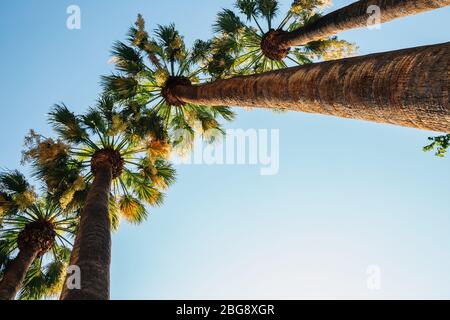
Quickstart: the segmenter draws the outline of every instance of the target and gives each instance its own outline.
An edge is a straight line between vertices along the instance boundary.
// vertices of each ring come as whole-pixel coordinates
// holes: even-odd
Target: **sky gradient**
[[[169,190],[164,206],[154,210],[146,223],[137,227],[124,224],[113,238],[111,293],[113,299],[336,299],[342,298],[381,299],[450,298],[450,210],[448,205],[450,173],[450,158],[442,159],[421,151],[428,138],[436,133],[372,123],[299,113],[278,114],[263,110],[245,111],[237,107],[238,117],[228,128],[257,129],[280,129],[280,170],[276,176],[260,176],[258,166],[218,165],[178,165],[178,182]],[[174,22],[188,43],[210,37],[215,14],[223,7],[231,7],[231,0],[160,1],[150,0],[98,0],[50,1],[17,0],[0,2],[1,89],[2,95],[0,132],[2,151],[0,167],[28,171],[19,164],[24,136],[31,127],[44,134],[51,134],[45,115],[54,103],[65,102],[73,111],[82,112],[92,105],[100,92],[99,76],[111,72],[110,49],[114,41],[123,39],[138,13],[142,13],[150,30],[158,24]],[[355,30],[339,34],[340,38],[357,43],[360,55],[448,41],[450,7],[384,24],[380,30]],[[72,4],[79,5],[82,11],[82,30],[68,30],[66,8]],[[381,269],[381,289],[372,291],[367,286],[367,268],[374,265]],[[353,2],[335,0],[334,9]],[[282,0],[285,9],[291,0]]]

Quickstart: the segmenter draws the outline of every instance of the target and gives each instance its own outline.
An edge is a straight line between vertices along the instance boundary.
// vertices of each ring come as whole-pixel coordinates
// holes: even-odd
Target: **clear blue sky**
[[[280,129],[280,172],[274,176],[260,176],[258,166],[179,166],[179,181],[171,188],[164,206],[154,211],[148,222],[138,227],[124,225],[113,239],[112,294],[113,299],[196,298],[288,298],[450,298],[450,212],[449,203],[450,159],[440,159],[421,151],[431,133],[412,129],[299,113],[277,114],[267,111],[239,112],[238,118],[229,128]],[[113,41],[124,38],[137,13],[143,13],[149,27],[174,21],[189,42],[210,36],[215,13],[222,7],[230,7],[231,0],[160,1],[140,0],[15,1],[0,1],[1,91],[1,167],[18,168],[24,134],[31,128],[48,135],[50,131],[45,116],[52,104],[63,101],[75,111],[81,112],[94,102],[99,92],[99,76],[110,72],[109,51]],[[359,30],[343,33],[341,37],[357,43],[362,54],[448,41],[450,7],[386,24],[378,31]],[[82,29],[71,31],[66,28],[66,8],[72,4],[80,5],[82,12]],[[372,264],[381,268],[381,290],[368,290],[366,269]],[[335,0],[335,8],[351,2]]]

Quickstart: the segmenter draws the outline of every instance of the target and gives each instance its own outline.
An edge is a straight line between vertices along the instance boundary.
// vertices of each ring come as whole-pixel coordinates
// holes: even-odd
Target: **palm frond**
[[[87,136],[85,129],[81,126],[80,119],[63,104],[60,105],[56,104],[53,108],[49,114],[49,121],[52,126],[57,133],[67,141],[71,143],[80,143],[84,141]]]
[[[240,12],[246,16],[248,21],[252,19],[257,17],[259,12],[258,11],[258,4],[256,0],[237,0],[235,5],[240,11]]]
[[[236,35],[244,26],[244,24],[238,16],[231,10],[227,9],[223,9],[222,11],[217,14],[216,22],[213,25],[213,31],[216,33],[222,33],[230,35]]]
[[[134,224],[138,224],[142,222],[146,219],[148,214],[143,204],[137,199],[129,195],[123,195],[119,201],[118,206],[122,216],[129,222]]]
[[[111,53],[113,58],[111,59],[115,64],[117,69],[130,75],[136,75],[143,71],[145,68],[141,54],[133,48],[123,43],[124,42],[117,41],[113,46]]]

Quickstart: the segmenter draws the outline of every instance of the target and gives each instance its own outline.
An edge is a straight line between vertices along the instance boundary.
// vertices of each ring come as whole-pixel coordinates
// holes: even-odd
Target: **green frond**
[[[247,20],[251,20],[254,16],[255,18],[259,15],[258,8],[258,4],[256,0],[237,0],[235,5],[240,11],[243,14],[247,17]]]
[[[129,222],[135,224],[140,224],[146,219],[148,214],[143,204],[137,199],[129,195],[123,195],[119,201],[118,206],[122,216]]]
[[[335,36],[325,39],[311,42],[304,46],[304,55],[311,59],[329,60],[333,60],[340,59],[351,56],[358,50],[355,44],[348,42],[344,40],[340,40]]]
[[[450,146],[450,134],[434,137],[431,137],[427,139],[432,143],[428,145],[423,148],[424,151],[427,152],[435,150],[435,155],[439,157],[445,157],[446,154]]]
[[[84,125],[85,125],[93,132],[97,132],[97,131],[101,133],[106,134],[107,129],[108,125],[105,120],[102,113],[98,110],[95,108],[89,108],[86,114],[82,115],[82,120]]]
[[[109,213],[111,224],[112,231],[117,232],[119,228],[120,224],[120,210],[118,204],[118,202],[114,193],[112,193],[109,198]]]
[[[32,188],[23,174],[17,170],[12,171],[0,172],[0,188],[2,192],[6,192],[10,194],[19,194],[28,191],[32,190]]]
[[[115,75],[113,74],[109,76],[101,76],[101,82],[102,86],[105,91],[106,92],[112,95],[118,100],[125,100],[133,98],[137,94],[138,90],[139,82],[132,77]]]
[[[31,206],[36,201],[36,195],[33,187],[28,182],[24,175],[17,170],[12,171],[0,172],[0,219],[3,215],[14,214],[18,210],[23,210]]]
[[[232,68],[234,63],[234,61],[233,57],[229,54],[225,52],[218,52],[214,54],[213,55],[211,61],[208,63],[207,70],[210,75],[217,79],[224,78],[229,72]]]
[[[236,115],[236,114],[232,109],[232,108],[224,106],[214,106],[216,107],[212,107],[211,110],[212,111],[215,118],[220,117],[227,121],[232,121],[235,119]]]
[[[140,139],[145,140],[149,138],[160,140],[165,140],[168,138],[168,134],[162,118],[152,110],[142,112],[139,117],[133,117],[129,120],[131,123],[129,127],[129,133],[136,136]]]
[[[158,41],[158,45],[164,49],[165,56],[162,58],[166,58],[168,62],[178,61],[182,61],[187,55],[183,38],[176,29],[174,24],[170,24],[166,26],[162,25],[158,25],[154,32]],[[171,73],[173,75],[173,69]]]
[[[171,164],[163,159],[158,159],[154,161],[150,161],[150,159],[147,158],[143,159],[139,168],[142,176],[153,184],[158,190],[165,190],[176,181],[176,171]],[[151,197],[152,203],[154,198],[155,197]]]
[[[213,25],[213,31],[216,33],[222,33],[230,35],[234,35],[238,34],[240,30],[244,27],[244,24],[238,16],[231,10],[227,9],[223,9],[222,11],[217,14],[216,22]]]
[[[62,104],[60,105],[56,104],[53,108],[49,114],[49,122],[53,127],[56,132],[65,140],[71,143],[80,143],[84,141],[87,137],[87,133],[81,125],[80,120],[77,116],[68,109],[66,105]]]
[[[136,75],[143,71],[145,68],[142,58],[141,54],[133,48],[123,43],[124,42],[117,41],[113,46],[111,53],[112,55],[112,59],[117,69],[130,75]]]

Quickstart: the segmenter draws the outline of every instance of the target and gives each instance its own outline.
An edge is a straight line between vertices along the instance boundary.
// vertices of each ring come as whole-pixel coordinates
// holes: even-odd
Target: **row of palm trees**
[[[211,141],[223,132],[221,121],[231,121],[235,116],[230,107],[238,106],[309,112],[378,122],[450,133],[450,109],[448,105],[448,77],[449,43],[348,58],[356,52],[356,46],[335,36],[340,31],[366,26],[369,16],[367,8],[377,4],[381,10],[381,22],[450,5],[450,0],[362,0],[326,15],[321,13],[329,0],[295,0],[284,17],[279,20],[280,6],[277,0],[237,0],[234,8],[220,11],[213,27],[214,37],[207,41],[198,40],[189,49],[174,25],[160,26],[151,34],[146,31],[144,18],[140,15],[129,32],[127,41],[114,43],[111,62],[115,64],[115,72],[102,78],[104,91],[96,106],[77,116],[64,105],[55,105],[49,114],[49,121],[55,132],[55,137],[43,137],[32,130],[27,137],[23,161],[32,165],[34,175],[40,182],[40,196],[20,172],[8,171],[0,174],[0,299],[35,299],[60,294],[60,299],[110,299],[111,231],[117,230],[121,217],[136,225],[146,219],[149,207],[162,204],[164,191],[174,182],[176,173],[168,160],[170,153],[189,151],[196,133]],[[64,280],[67,265],[77,265],[81,272],[81,288],[71,290]],[[449,146],[450,134],[432,139],[426,150],[437,150],[437,155],[443,155]]]

